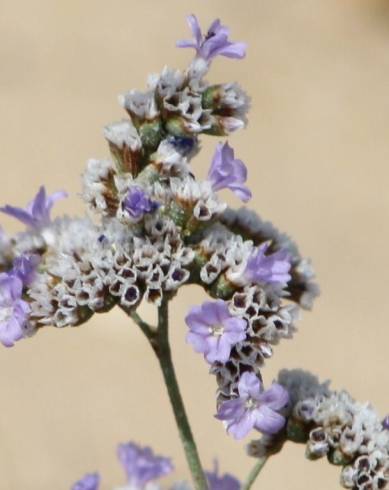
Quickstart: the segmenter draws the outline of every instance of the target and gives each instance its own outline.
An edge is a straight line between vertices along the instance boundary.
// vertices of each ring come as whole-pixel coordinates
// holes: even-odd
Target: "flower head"
[[[16,258],[13,263],[13,267],[10,274],[19,278],[25,286],[30,285],[33,281],[36,273],[36,269],[40,261],[39,256],[33,254],[31,255],[22,255]]]
[[[82,479],[78,481],[73,485],[71,490],[98,490],[100,481],[100,476],[96,473],[92,474],[89,474],[85,475]]]
[[[186,48],[192,48],[196,49],[198,57],[202,58],[206,61],[209,62],[215,57],[219,55],[227,57],[240,59],[245,57],[246,51],[246,44],[241,42],[233,42],[229,41],[229,31],[228,27],[221,25],[220,20],[216,20],[212,23],[205,36],[203,36],[199,23],[195,15],[189,15],[187,18],[188,23],[193,35],[194,40],[183,40],[177,42],[177,47]]]
[[[254,251],[249,258],[247,264],[244,274],[247,279],[251,281],[275,285],[284,286],[291,278],[289,272],[291,267],[290,256],[286,250],[281,250],[269,255],[264,255],[270,246],[270,242],[265,242]]]
[[[211,182],[213,190],[216,191],[227,188],[236,194],[238,198],[245,202],[247,202],[251,197],[251,192],[244,184],[247,179],[247,169],[244,163],[240,160],[234,158],[234,150],[226,143],[218,143],[208,174],[208,180]]]
[[[39,229],[46,226],[50,223],[50,212],[54,204],[59,200],[67,197],[67,193],[63,191],[56,192],[48,197],[44,186],[41,186],[38,192],[32,201],[27,205],[26,209],[16,207],[8,205],[0,208],[0,211],[17,219],[30,228],[35,229]]]
[[[134,185],[130,188],[126,197],[123,203],[123,210],[129,214],[132,219],[137,220],[141,219],[145,214],[152,213],[159,207],[159,203],[150,199],[142,187]]]
[[[218,361],[221,362],[226,362],[230,355],[232,347],[246,337],[246,331],[247,325],[246,320],[232,315],[229,311],[227,303],[222,300],[205,302],[200,306],[196,306],[192,308],[186,317],[185,320],[190,329],[187,335],[187,342],[191,344],[196,351],[203,353],[207,361],[211,363]]]
[[[239,481],[233,476],[229,474],[219,475],[219,470],[217,461],[215,461],[214,466],[214,470],[211,472],[205,472],[208,480],[210,490],[240,490],[241,486]]]
[[[157,479],[166,475],[173,471],[173,466],[169,458],[154,455],[153,451],[148,447],[142,447],[130,442],[128,443],[119,445],[118,452],[118,457],[126,472],[129,482],[134,488],[134,490],[142,490],[147,483],[153,480]]]
[[[287,405],[289,399],[288,392],[280,385],[274,382],[268,390],[264,390],[261,382],[255,374],[250,372],[244,372],[240,379],[238,386],[239,397],[223,402],[220,407],[216,416],[220,420],[227,422],[227,432],[237,439],[242,439],[254,428],[265,434],[274,434],[280,431],[285,423],[285,418],[277,412]]]
[[[4,346],[9,347],[13,346],[15,341],[20,340],[24,335],[24,330],[30,310],[29,304],[22,299],[23,284],[19,277],[13,275],[8,273],[0,273],[0,341]]]

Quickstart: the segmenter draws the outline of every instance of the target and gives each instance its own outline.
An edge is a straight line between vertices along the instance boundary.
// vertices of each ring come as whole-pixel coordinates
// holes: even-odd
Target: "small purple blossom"
[[[388,415],[383,419],[382,424],[382,425],[385,430],[389,430],[389,415]]]
[[[270,242],[265,242],[258,247],[251,255],[248,260],[244,275],[250,281],[282,286],[286,285],[291,278],[289,272],[291,267],[290,254],[285,250],[278,251],[269,255],[264,255],[270,246]]]
[[[92,473],[94,474],[89,474],[85,475],[82,479],[78,481],[73,485],[71,490],[98,490],[100,482],[100,476],[96,473]]]
[[[241,377],[238,384],[239,397],[222,403],[215,418],[227,422],[227,431],[236,439],[242,439],[254,428],[265,434],[275,434],[281,430],[285,423],[285,418],[277,412],[285,407],[289,400],[288,392],[280,384],[274,383],[269,389],[264,391],[261,382],[255,374],[251,372],[245,372]]]
[[[198,56],[209,62],[215,57],[219,55],[231,58],[241,59],[245,57],[246,51],[246,44],[241,42],[231,42],[228,38],[230,33],[228,27],[221,25],[219,18],[213,22],[208,30],[207,34],[203,37],[199,23],[195,15],[190,15],[186,18],[195,40],[181,40],[176,43],[177,47],[186,48],[195,48]]]
[[[27,302],[22,299],[23,283],[18,277],[8,273],[0,273],[0,341],[4,346],[9,347],[13,346],[15,341],[20,340],[24,335],[24,329],[26,325],[30,308]]]
[[[159,203],[151,200],[143,189],[142,187],[134,185],[130,188],[126,197],[123,203],[123,208],[130,216],[132,218],[136,220],[142,218],[144,214],[151,213],[155,211],[159,207]]]
[[[206,476],[208,480],[209,486],[209,490],[240,490],[241,486],[240,482],[233,476],[227,473],[223,475],[219,475],[219,469],[217,461],[214,462],[214,468],[213,472],[206,472]]]
[[[154,455],[153,451],[148,447],[142,447],[130,442],[128,443],[119,445],[118,452],[118,457],[126,472],[128,479],[128,483],[134,487],[134,490],[142,490],[147,483],[151,481],[167,475],[173,471],[173,465],[169,458]]]
[[[36,274],[36,270],[40,260],[39,256],[31,254],[32,255],[23,255],[16,258],[13,263],[13,267],[10,273],[14,276],[18,277],[22,282],[24,286],[28,286],[32,283],[34,279]]]
[[[247,169],[244,163],[240,160],[234,158],[234,150],[226,143],[219,143],[214,154],[210,169],[208,175],[208,180],[211,184],[214,191],[216,191],[227,188],[234,192],[238,198],[245,202],[249,201],[252,195],[250,191],[244,183],[247,181]]]
[[[187,335],[187,342],[191,344],[196,352],[203,353],[206,360],[210,363],[217,362],[227,362],[231,352],[231,348],[246,337],[246,331],[247,325],[246,320],[231,315],[227,303],[222,300],[205,302],[200,306],[196,306],[192,307],[185,320],[190,329]]]
[[[38,192],[32,201],[27,205],[26,209],[16,207],[7,205],[1,208],[0,211],[19,220],[27,226],[33,229],[39,229],[50,224],[50,212],[54,204],[59,200],[67,197],[67,193],[63,191],[57,192],[49,196],[46,195],[46,191],[44,186],[41,186]]]

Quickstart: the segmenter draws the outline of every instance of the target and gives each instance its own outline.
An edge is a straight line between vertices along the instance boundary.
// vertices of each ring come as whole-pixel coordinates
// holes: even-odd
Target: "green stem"
[[[264,456],[260,458],[256,464],[249,474],[247,479],[242,488],[242,490],[247,490],[251,489],[256,479],[263,468],[268,458],[267,456]]]
[[[182,443],[184,448],[188,465],[192,474],[196,490],[208,490],[208,485],[204,473],[192,432],[187,416],[174,368],[168,336],[168,302],[164,299],[158,311],[157,347],[156,351],[160,364],[172,407]]]

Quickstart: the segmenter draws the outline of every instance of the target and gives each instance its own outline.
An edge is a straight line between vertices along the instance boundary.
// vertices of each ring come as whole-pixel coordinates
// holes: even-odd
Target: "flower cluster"
[[[149,447],[142,447],[132,442],[118,445],[118,457],[126,474],[127,480],[126,486],[116,487],[116,490],[160,490],[159,479],[172,473],[174,469],[171,459],[155,455]],[[217,462],[215,462],[214,470],[206,473],[209,486],[209,490],[239,490],[241,486],[239,481],[236,478],[229,474],[220,475]],[[72,490],[99,490],[101,477],[98,473],[91,473],[86,475],[72,486]],[[186,482],[178,482],[169,487],[172,490],[191,490],[191,486]]]
[[[249,446],[249,453],[254,456],[259,456],[279,449],[283,442],[288,439],[295,442],[306,443],[306,457],[313,460],[326,456],[331,463],[342,467],[341,476],[341,483],[343,487],[351,489],[375,490],[389,488],[389,429],[388,418],[382,420],[370,404],[356,402],[347,391],[330,391],[328,382],[321,384],[315,376],[300,370],[284,370],[279,373],[278,382],[289,392],[290,402],[283,412],[288,421],[284,432],[274,437],[264,437],[260,440],[252,442]]]
[[[45,326],[65,327],[82,325],[95,313],[104,313],[116,305],[131,315],[143,300],[160,306],[163,300],[172,298],[183,284],[199,284],[212,299],[192,308],[185,319],[189,328],[187,339],[196,351],[203,354],[218,383],[218,418],[226,423],[229,432],[236,437],[243,437],[252,428],[268,433],[277,432],[285,422],[279,412],[287,402],[286,392],[276,383],[268,390],[263,389],[260,370],[278,342],[293,335],[300,308],[310,308],[318,291],[309,262],[301,257],[295,244],[286,236],[245,208],[235,211],[228,208],[219,195],[220,190],[228,190],[245,203],[251,199],[247,169],[227,141],[218,142],[205,181],[196,180],[190,163],[199,150],[200,134],[224,137],[246,125],[250,99],[236,83],[209,84],[205,77],[215,56],[243,59],[246,49],[243,43],[230,41],[228,29],[215,20],[206,34],[202,34],[196,17],[190,16],[188,20],[195,40],[179,42],[179,46],[195,48],[196,56],[185,71],[164,68],[161,73],[149,76],[146,91],[131,90],[118,98],[128,117],[105,127],[104,132],[112,158],[89,160],[83,176],[83,198],[88,207],[99,218],[50,218],[50,211],[57,201],[67,195],[63,191],[48,196],[43,186],[25,209],[7,205],[0,210],[23,223],[27,229],[10,239],[0,232],[0,280],[2,284],[0,296],[0,340],[7,346]]]

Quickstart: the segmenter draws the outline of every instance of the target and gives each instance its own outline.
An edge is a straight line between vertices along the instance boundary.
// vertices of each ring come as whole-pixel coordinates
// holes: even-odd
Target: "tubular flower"
[[[229,311],[227,303],[221,300],[212,302],[205,302],[200,306],[193,307],[187,315],[185,320],[190,329],[187,335],[187,342],[191,344],[196,351],[202,353],[208,362],[212,363],[216,361],[222,362],[226,362],[230,355],[232,346],[245,339],[247,325],[245,320],[232,315]]]
[[[285,424],[285,418],[278,412],[288,404],[289,397],[287,391],[280,385],[274,382],[268,390],[264,390],[261,382],[255,374],[246,371],[241,377],[238,386],[239,397],[223,402],[220,407],[216,416],[219,420],[225,421],[227,425],[227,432],[237,439],[242,439],[254,428],[265,434],[274,434],[280,431]]]
[[[1,208],[0,211],[13,217],[25,224],[28,227],[34,229],[39,229],[50,224],[50,212],[54,204],[59,200],[67,197],[67,193],[63,191],[56,192],[48,197],[44,186],[41,186],[38,192],[32,201],[29,203],[25,209],[7,205]]]
[[[212,23],[205,36],[203,36],[199,23],[195,15],[191,15],[187,17],[188,24],[193,34],[194,40],[185,40],[177,42],[177,47],[186,48],[193,48],[196,50],[198,57],[202,58],[209,63],[214,58],[219,55],[227,57],[240,59],[245,57],[246,51],[246,44],[241,42],[233,42],[229,41],[229,31],[228,27],[222,25],[218,19]]]

